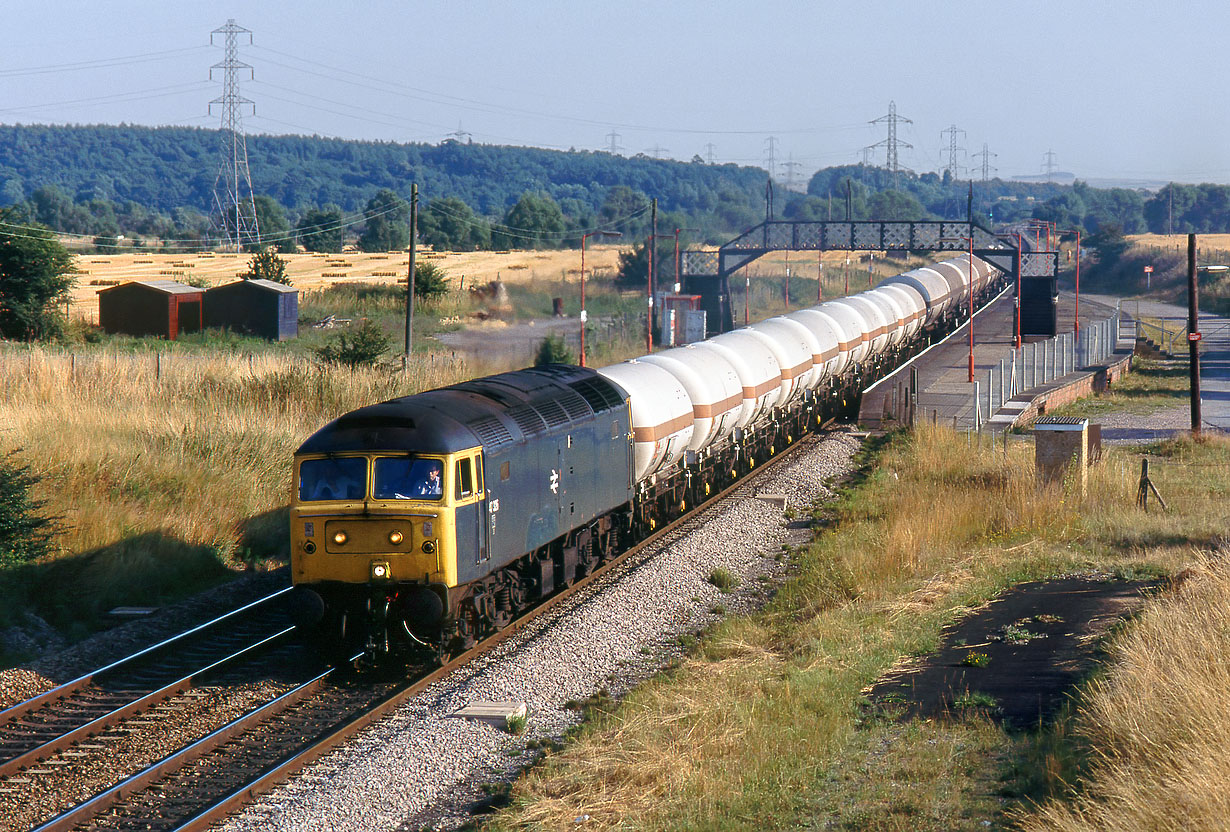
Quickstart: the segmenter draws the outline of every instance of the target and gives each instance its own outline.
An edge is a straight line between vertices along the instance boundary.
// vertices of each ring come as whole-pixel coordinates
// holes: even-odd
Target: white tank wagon
[[[842,338],[838,345],[847,355],[847,362],[843,371],[864,361],[870,352],[872,324],[860,310],[850,304],[832,300],[812,308],[825,314],[840,326]]]
[[[886,279],[879,285],[884,286],[896,285],[909,287],[919,294],[925,305],[926,313],[923,326],[929,326],[937,323],[952,303],[951,289],[948,282],[936,270],[925,267]]]
[[[968,262],[965,267],[958,266],[952,261],[945,261],[931,266],[930,268],[942,277],[948,285],[950,290],[950,301],[955,308],[964,308],[968,303],[969,278],[968,273]]]
[[[794,400],[802,397],[803,391],[812,389],[816,382],[815,364],[813,356],[820,347],[809,330],[798,323],[778,316],[751,325],[742,330],[762,340],[774,353],[781,368],[781,382],[779,398],[776,406],[784,407]]]
[[[635,477],[639,483],[662,470],[671,468],[683,458],[690,445],[694,427],[693,404],[683,384],[671,373],[659,366],[635,359],[600,369],[596,371],[623,388],[629,395],[633,436]]]
[[[683,386],[693,406],[693,432],[688,449],[699,454],[712,446],[729,438],[733,433],[744,405],[742,384],[734,367],[716,351],[699,349],[690,345],[637,359],[641,362],[658,366],[675,376]]]
[[[812,356],[816,372],[813,388],[818,387],[834,378],[844,370],[849,361],[850,348],[843,349],[841,328],[837,322],[817,306],[781,316],[785,319],[795,321],[807,328],[812,334],[818,349]]]
[[[733,331],[693,345],[696,349],[713,351],[732,366],[738,375],[742,389],[743,404],[736,427],[744,430],[750,429],[761,416],[769,412],[780,391],[781,371],[780,364],[766,345],[745,333]]]
[[[863,297],[863,292],[831,301],[834,305],[847,306],[859,312],[868,325],[866,330],[869,340],[867,353],[863,361],[870,361],[881,355],[887,350],[888,340],[888,321],[885,313],[878,304]]]
[[[903,310],[905,315],[901,341],[907,342],[917,336],[924,326],[927,315],[927,307],[921,294],[910,285],[882,283],[877,287],[876,292],[885,292],[892,296]]]
[[[885,319],[886,325],[887,349],[893,349],[902,343],[905,337],[909,314],[902,299],[881,288],[877,288],[860,293],[858,297],[874,304]]]

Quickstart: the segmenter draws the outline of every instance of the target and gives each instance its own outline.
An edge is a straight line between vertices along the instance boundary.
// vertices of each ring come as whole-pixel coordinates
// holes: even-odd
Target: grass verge
[[[1037,489],[1028,445],[990,446],[942,429],[923,428],[915,435],[896,435],[869,453],[855,484],[824,510],[837,523],[796,556],[797,572],[761,614],[722,621],[682,663],[634,691],[620,703],[600,705],[564,750],[549,755],[513,788],[512,804],[490,823],[496,830],[569,828],[577,816],[588,815],[594,828],[745,830],[809,828],[935,830],[1000,828],[1010,823],[1007,811],[1060,792],[1081,771],[1082,753],[1066,719],[1033,733],[1007,734],[978,706],[953,723],[901,722],[866,702],[864,690],[898,662],[935,650],[945,625],[1012,583],[1075,571],[1105,571],[1133,577],[1171,573],[1226,532],[1220,496],[1230,484],[1225,441],[1180,441],[1153,449],[1163,486],[1175,495],[1171,514],[1145,514],[1134,508],[1137,464],[1133,454],[1114,448],[1091,473],[1085,495],[1068,488]]]
[[[299,443],[328,420],[354,407],[458,380],[456,364],[437,365],[418,355],[413,373],[325,367],[289,355],[169,356],[104,352],[74,356],[35,348],[0,353],[0,452],[13,452],[38,480],[32,495],[45,503],[45,514],[60,518],[55,556],[0,573],[0,628],[20,623],[25,613],[35,614],[71,639],[90,633],[107,609],[124,604],[157,605],[190,594],[259,563],[280,564],[286,557],[291,455]]]
[[[1139,357],[1133,357],[1131,372],[1119,378],[1109,390],[1086,397],[1050,411],[1048,415],[1076,417],[1094,417],[1110,413],[1148,414],[1185,404],[1189,397],[1189,370],[1186,360],[1150,359]]]

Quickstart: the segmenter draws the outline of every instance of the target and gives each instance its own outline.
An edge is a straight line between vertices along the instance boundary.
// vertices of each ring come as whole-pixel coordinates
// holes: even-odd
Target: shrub
[[[554,363],[567,364],[576,364],[575,354],[567,346],[562,336],[556,335],[549,335],[540,344],[535,360],[535,366],[541,366]]]
[[[374,365],[388,349],[390,345],[390,339],[376,323],[369,319],[364,319],[362,323],[352,329],[339,331],[315,351],[319,358],[329,363],[341,364],[351,367]]]
[[[43,503],[32,498],[30,494],[30,488],[38,482],[38,478],[31,474],[29,468],[17,463],[14,451],[0,458],[0,567],[12,566],[38,558],[48,553],[54,531],[54,521],[40,514]]]
[[[443,269],[433,263],[424,261],[415,264],[415,279],[414,294],[417,299],[428,301],[436,300],[447,294],[449,279]]]

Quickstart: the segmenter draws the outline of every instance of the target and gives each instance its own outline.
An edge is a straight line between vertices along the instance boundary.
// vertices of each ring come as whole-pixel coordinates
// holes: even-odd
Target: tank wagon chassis
[[[362,650],[370,664],[396,657],[442,661],[466,651],[546,598],[572,586],[618,556],[727,490],[807,434],[857,413],[860,391],[959,326],[968,316],[970,290],[978,308],[1003,287],[990,268],[980,262],[972,275],[952,262],[890,278],[871,291],[777,318],[701,342],[595,371],[558,364],[498,375],[373,405],[344,415],[313,435],[296,453],[297,498],[292,506],[292,577],[299,591],[298,621],[326,651],[340,658]],[[357,483],[344,493],[312,494],[321,485],[339,488],[346,477]],[[437,485],[398,486],[397,482],[415,475],[428,484],[434,467]]]

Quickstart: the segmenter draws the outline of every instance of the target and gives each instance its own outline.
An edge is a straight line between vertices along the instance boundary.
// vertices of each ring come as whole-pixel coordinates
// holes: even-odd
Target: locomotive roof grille
[[[552,428],[566,426],[570,421],[568,414],[558,401],[551,399],[545,399],[532,403],[532,407],[542,416],[548,427]]]
[[[582,420],[587,419],[593,414],[593,410],[587,402],[579,395],[572,391],[568,391],[560,396],[557,400],[572,420]]]
[[[527,437],[546,431],[546,425],[539,412],[527,404],[508,410],[508,416],[513,419]]]
[[[569,384],[590,406],[595,412],[599,412],[621,407],[624,403],[623,399],[615,390],[611,383],[601,376],[596,376],[589,379],[578,380]]]
[[[485,450],[490,450],[497,447],[514,442],[514,438],[502,422],[493,416],[485,416],[466,423],[481,440]]]

